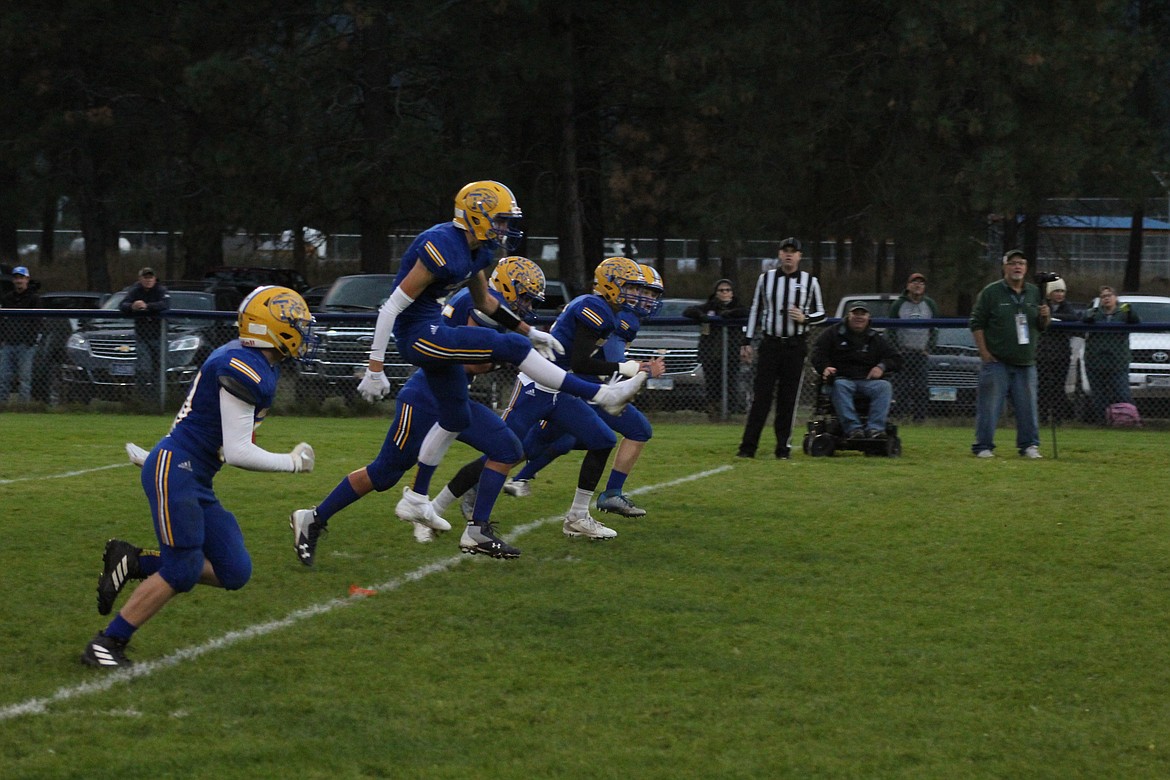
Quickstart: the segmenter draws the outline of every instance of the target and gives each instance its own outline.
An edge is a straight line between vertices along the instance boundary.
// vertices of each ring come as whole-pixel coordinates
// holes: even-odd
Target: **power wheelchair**
[[[901,455],[902,447],[897,425],[887,422],[884,438],[851,438],[846,435],[833,405],[828,382],[818,376],[816,384],[813,417],[807,424],[807,430],[803,437],[802,449],[805,454],[814,457],[832,457],[837,451],[850,450],[860,451],[866,456],[897,457]],[[855,409],[864,429],[868,428],[869,399],[862,396],[855,398]]]

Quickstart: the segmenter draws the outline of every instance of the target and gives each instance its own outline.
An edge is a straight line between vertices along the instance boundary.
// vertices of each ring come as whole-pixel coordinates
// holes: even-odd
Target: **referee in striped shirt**
[[[749,343],[741,347],[741,359],[746,363],[753,359],[752,339],[759,342],[752,401],[737,456],[747,458],[755,457],[763,427],[775,396],[776,459],[790,458],[792,426],[807,352],[806,338],[809,327],[826,319],[819,281],[807,272],[798,270],[801,259],[801,242],[795,237],[781,241],[779,252],[779,269],[764,270],[757,282],[746,333]]]

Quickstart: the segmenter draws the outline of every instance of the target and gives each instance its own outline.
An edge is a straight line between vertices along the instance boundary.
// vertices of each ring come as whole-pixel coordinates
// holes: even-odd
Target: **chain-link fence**
[[[157,339],[139,339],[132,318],[115,310],[0,310],[0,334],[8,334],[0,349],[0,401],[19,409],[86,408],[153,411],[178,409],[207,354],[236,335],[234,312],[174,308],[163,316]],[[1041,337],[1037,366],[1040,420],[1102,424],[1114,404],[1133,403],[1145,419],[1170,417],[1170,324],[1096,325],[1057,323]],[[681,413],[714,421],[740,422],[751,403],[755,367],[741,360],[742,327],[714,321],[703,325],[681,318],[649,322],[627,351],[632,359],[665,358],[666,374],[649,382],[635,403],[650,414]],[[911,321],[874,320],[895,342],[904,328],[929,328],[929,348],[905,353],[906,367],[891,377],[895,390],[892,417],[901,424],[973,418],[981,361],[964,318]],[[285,366],[278,395],[278,410],[287,414],[361,414],[375,411],[356,394],[357,381],[366,364],[376,317],[372,314],[325,314],[316,316],[321,345],[314,362]],[[515,369],[506,367],[475,377],[472,396],[502,411],[514,389]],[[386,372],[396,390],[415,369],[389,349]],[[811,413],[816,377],[806,366],[797,418]],[[10,334],[32,332],[27,344],[15,343]],[[809,333],[809,348],[819,333],[819,328]]]

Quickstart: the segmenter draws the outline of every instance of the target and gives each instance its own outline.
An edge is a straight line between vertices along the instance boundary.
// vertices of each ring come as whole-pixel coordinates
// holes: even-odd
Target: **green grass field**
[[[650,514],[644,520],[611,519],[620,536],[609,543],[566,540],[557,517],[570,502],[580,456],[567,456],[541,475],[530,499],[500,498],[496,521],[524,552],[518,561],[460,556],[455,532],[421,546],[392,512],[401,488],[369,497],[332,520],[312,571],[295,561],[287,514],[318,502],[345,473],[368,462],[384,436],[384,420],[273,417],[260,430],[259,441],[274,450],[308,439],[319,453],[312,475],[255,474],[226,468],[217,481],[218,494],[244,526],[256,568],[250,585],[235,594],[203,588],[174,600],[131,644],[134,671],[106,675],[76,662],[84,643],[107,622],[94,608],[94,587],[104,541],[112,535],[154,545],[136,470],[124,464],[123,441],[152,445],[170,421],[150,416],[0,414],[0,488],[4,632],[0,636],[0,777],[435,778],[1162,778],[1170,776],[1170,681],[1167,666],[1170,601],[1170,533],[1166,520],[1166,432],[1063,429],[1057,458],[1031,462],[1014,457],[1013,429],[1000,429],[1000,457],[986,462],[969,456],[970,427],[903,428],[903,458],[734,459],[738,426],[661,424],[629,485]],[[471,454],[456,444],[436,486]],[[348,598],[351,583],[379,591],[370,598]]]

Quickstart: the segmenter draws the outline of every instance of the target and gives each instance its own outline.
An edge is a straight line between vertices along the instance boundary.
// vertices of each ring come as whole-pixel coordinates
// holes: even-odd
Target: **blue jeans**
[[[1011,398],[1016,420],[1016,442],[1018,451],[1022,454],[1026,448],[1039,445],[1039,436],[1037,402],[1037,374],[1035,366],[1018,366],[997,362],[983,363],[980,371],[976,405],[976,440],[972,447],[972,453],[995,449],[994,435],[1007,398]]]
[[[892,386],[889,381],[883,379],[869,380],[855,380],[838,377],[832,383],[830,392],[833,405],[845,433],[848,434],[862,427],[855,406],[855,396],[865,396],[870,402],[866,428],[885,432],[888,413],[892,396]]]
[[[28,402],[31,397],[31,392],[33,361],[36,351],[36,345],[16,344],[5,344],[0,347],[0,402],[6,402],[9,396],[10,386],[14,377],[18,377],[19,395],[21,401]]]

